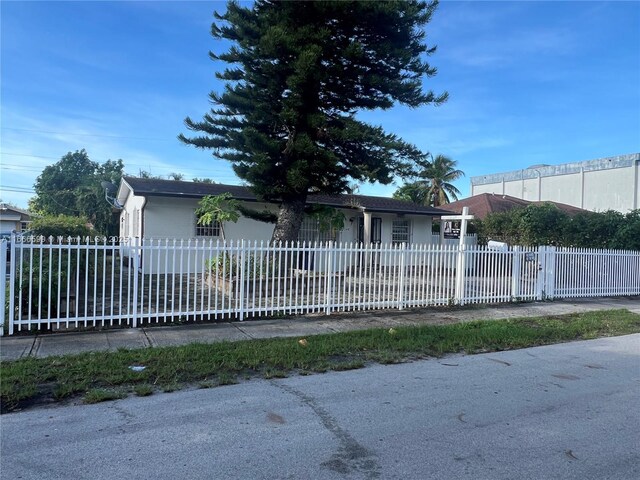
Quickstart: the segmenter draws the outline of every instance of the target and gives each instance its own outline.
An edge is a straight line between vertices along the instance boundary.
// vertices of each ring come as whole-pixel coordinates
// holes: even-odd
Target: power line
[[[8,172],[18,172],[41,173],[43,169],[10,164],[4,164],[0,166],[0,170],[4,170]],[[159,172],[158,175],[168,175],[172,173],[182,173],[180,172],[176,172],[176,169],[169,167],[160,167],[152,170],[150,173]],[[217,174],[212,176],[218,179],[229,180],[235,180],[236,176],[232,174]],[[186,179],[198,178],[204,176],[196,173],[197,174],[188,175],[184,175]],[[204,172],[211,172],[207,169],[193,169],[189,168],[188,171],[198,170]],[[127,173],[125,170],[124,174],[132,175],[134,172]]]
[[[0,190],[3,191],[19,193],[35,193],[35,191],[34,190],[24,189],[16,189],[18,188],[0,186]]]
[[[37,173],[43,171],[40,169],[34,169],[26,167],[11,166],[1,165],[0,170],[5,170],[9,172],[30,172]],[[230,180],[234,180],[237,178],[233,175],[221,175],[217,174],[219,175],[214,175],[215,179]],[[173,173],[181,173],[179,172],[175,172],[175,169],[171,169],[165,166],[164,170],[168,173],[158,173],[158,175],[162,175],[167,176]],[[202,175],[184,175],[184,179],[189,180],[196,178],[200,178]],[[123,173],[127,176],[127,171]]]
[[[94,134],[74,132],[61,132],[41,130],[32,129],[28,129],[9,127],[0,127],[4,130],[8,130],[28,132],[36,133],[65,135],[76,136],[99,137],[112,138],[135,139],[142,140],[165,141],[172,141],[177,140],[174,138],[146,137],[124,136],[117,135],[99,134]]]
[[[17,165],[9,165],[5,164],[0,167],[1,168],[6,170],[17,171],[24,171],[39,172],[42,170],[41,169],[30,167],[25,167]]]
[[[31,189],[33,188],[29,186],[11,185],[0,185],[0,188],[10,188],[27,189]]]
[[[0,156],[16,156],[36,158],[51,159],[55,160],[59,160],[63,157],[58,157],[37,155],[27,154],[8,152],[0,152]],[[127,164],[131,166],[142,167],[150,167],[150,165],[133,164],[129,163]],[[209,160],[220,161],[225,162],[226,160],[214,157],[210,157]],[[104,163],[107,161],[95,160],[91,160],[100,163]],[[209,170],[207,169],[200,169],[188,168],[191,170]],[[165,167],[168,168],[173,168],[171,167]]]
[[[28,154],[18,153],[2,152],[0,155],[20,156],[25,157],[41,158],[50,159],[60,159],[57,157],[45,156]]]

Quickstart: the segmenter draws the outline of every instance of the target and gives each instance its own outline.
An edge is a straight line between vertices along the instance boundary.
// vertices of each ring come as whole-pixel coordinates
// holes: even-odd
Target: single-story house
[[[0,234],[4,237],[8,236],[13,233],[20,233],[28,230],[28,226],[31,221],[31,214],[24,210],[2,203],[0,206]]]
[[[278,206],[272,203],[259,202],[249,188],[242,186],[140,178],[124,176],[121,181],[116,198],[122,209],[120,215],[120,236],[124,238],[155,239],[222,239],[220,226],[215,224],[207,226],[198,224],[195,212],[201,199],[206,195],[218,195],[227,192],[253,210],[277,212]],[[308,203],[332,207],[342,212],[345,216],[344,229],[336,232],[321,232],[315,219],[307,218],[303,223],[299,239],[307,241],[322,241],[380,243],[432,243],[432,219],[450,213],[440,209],[385,197],[346,194],[338,195],[311,194],[308,199]],[[224,225],[225,240],[270,241],[274,225],[247,218],[242,216],[237,223],[229,222]]]
[[[574,206],[552,201],[530,201],[508,195],[489,193],[482,193],[441,206],[441,208],[454,213],[461,213],[464,207],[468,207],[470,212],[475,218],[483,220],[489,213],[502,213],[517,208],[522,208],[532,204],[540,204],[549,203],[553,204],[559,209],[570,215],[574,215],[580,212],[585,212],[586,210]]]
[[[116,196],[117,205],[122,206],[120,217],[120,237],[131,240],[135,239],[147,241],[170,239],[189,240],[263,241],[267,245],[271,238],[274,225],[242,216],[237,222],[225,222],[221,229],[219,224],[199,225],[195,212],[203,196],[227,193],[251,210],[277,212],[278,204],[259,201],[249,188],[242,186],[140,178],[124,176],[121,180]],[[324,231],[320,229],[318,220],[312,217],[305,218],[299,236],[299,241],[312,242],[332,241],[345,243],[388,244],[434,243],[440,240],[432,235],[432,220],[448,212],[435,208],[384,197],[345,194],[339,195],[311,194],[308,198],[308,203],[332,207],[344,214],[344,227],[339,231]],[[165,258],[164,254],[158,253],[155,260],[142,260],[143,270],[148,271],[148,263],[157,263],[157,268],[164,270],[164,263],[172,265],[172,260]],[[188,263],[192,272],[200,270],[202,262],[191,259]],[[146,254],[154,257],[153,251]]]

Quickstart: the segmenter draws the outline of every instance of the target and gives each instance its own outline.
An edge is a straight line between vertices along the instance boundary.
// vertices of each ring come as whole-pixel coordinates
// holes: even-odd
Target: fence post
[[[326,246],[327,252],[326,268],[325,293],[325,311],[326,315],[330,315],[331,312],[332,288],[333,267],[335,242],[327,242]]]
[[[240,249],[240,264],[239,281],[240,283],[238,287],[239,293],[239,305],[238,320],[243,322],[244,318],[244,309],[245,301],[244,297],[245,289],[245,261],[246,257],[245,252],[245,241],[243,238],[238,246]],[[285,244],[285,251],[286,249],[286,242]]]
[[[454,300],[456,304],[460,305],[464,305],[465,284],[466,256],[466,252],[467,248],[466,244],[461,242],[459,246],[456,265],[456,275]]]
[[[538,246],[538,272],[536,280],[536,300],[541,301],[545,299],[546,295],[546,290],[545,285],[546,281],[547,261],[547,246]]]
[[[545,287],[545,297],[549,300],[553,300],[555,295],[555,280],[556,258],[556,247],[552,246],[547,247],[545,267],[545,281],[544,279]]]
[[[15,301],[15,279],[16,271],[15,267],[17,262],[16,253],[16,235],[12,233],[11,237],[10,260],[9,290],[9,310],[8,314],[9,318],[9,335],[13,335],[14,331]]]
[[[138,296],[139,282],[138,278],[139,268],[140,255],[138,242],[140,241],[137,237],[133,237],[133,253],[134,251],[133,260],[133,293],[132,298],[133,302],[132,309],[132,327],[135,328],[137,327],[138,304]],[[140,247],[143,245],[141,243]]]
[[[518,246],[514,246],[512,253],[512,272],[511,295],[511,301],[517,301],[520,296],[521,273],[522,257],[522,252],[521,254],[522,247]]]
[[[404,307],[404,298],[405,276],[406,254],[406,243],[401,243],[400,267],[398,287],[398,309],[403,311]]]
[[[0,278],[0,336],[4,336],[5,313],[6,291],[6,280],[7,274],[6,270],[7,258],[7,241],[4,239],[0,241],[0,265],[2,265],[2,274]]]

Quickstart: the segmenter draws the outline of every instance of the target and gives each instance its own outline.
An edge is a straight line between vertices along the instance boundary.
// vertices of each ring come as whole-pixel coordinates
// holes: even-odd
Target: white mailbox
[[[488,248],[492,250],[503,251],[507,251],[508,249],[508,244],[504,242],[502,242],[490,240],[487,245]]]

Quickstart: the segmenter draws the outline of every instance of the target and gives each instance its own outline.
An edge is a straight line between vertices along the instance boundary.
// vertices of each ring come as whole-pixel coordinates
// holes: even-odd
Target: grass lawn
[[[3,412],[69,399],[82,398],[86,404],[122,398],[132,394],[144,396],[160,391],[172,391],[191,386],[205,388],[236,383],[240,380],[256,377],[279,378],[293,375],[360,368],[370,363],[395,363],[456,353],[481,353],[640,332],[640,315],[624,310],[611,310],[559,316],[473,322],[438,326],[400,327],[393,329],[378,329],[294,338],[282,338],[129,350],[81,354],[38,359],[30,358],[0,363],[0,397]],[[131,365],[145,368],[130,369]]]

